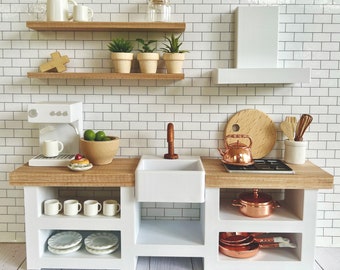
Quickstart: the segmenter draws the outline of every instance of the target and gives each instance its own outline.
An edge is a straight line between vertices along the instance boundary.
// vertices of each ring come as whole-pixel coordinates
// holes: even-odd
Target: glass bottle
[[[152,22],[161,21],[165,22],[169,22],[170,20],[171,14],[171,10],[170,1],[168,0],[149,0],[148,3],[148,20]]]

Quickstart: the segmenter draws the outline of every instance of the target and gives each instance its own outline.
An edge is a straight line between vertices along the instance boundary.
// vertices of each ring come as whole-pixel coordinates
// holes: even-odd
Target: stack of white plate
[[[62,231],[64,232],[57,233],[51,236],[48,240],[48,250],[52,253],[59,255],[71,253],[76,251],[80,249],[82,245],[82,236],[78,232],[70,231]]]
[[[86,237],[84,241],[86,250],[90,253],[96,255],[103,255],[112,253],[118,249],[119,247],[119,240],[117,236],[115,234],[106,232],[99,232],[91,234],[87,237]]]

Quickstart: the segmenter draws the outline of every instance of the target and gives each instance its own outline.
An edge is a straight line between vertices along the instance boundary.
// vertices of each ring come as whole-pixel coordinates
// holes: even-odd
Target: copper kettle
[[[254,160],[253,160],[251,152],[252,140],[249,135],[239,134],[230,134],[225,137],[225,151],[221,150],[220,148],[218,149],[222,157],[222,162],[227,164],[241,166],[246,166],[254,164]],[[232,143],[228,144],[228,138],[245,138],[249,139],[249,145],[244,144],[237,140],[237,142]]]

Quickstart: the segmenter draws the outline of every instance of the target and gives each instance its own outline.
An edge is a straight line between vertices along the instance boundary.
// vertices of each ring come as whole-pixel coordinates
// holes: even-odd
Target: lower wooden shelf
[[[132,80],[130,79],[141,80],[184,80],[184,73],[177,74],[155,73],[156,74],[136,73],[100,73],[68,72],[61,73],[43,72],[28,72],[27,75],[28,78],[49,79],[101,79],[105,80],[110,79],[125,79]]]

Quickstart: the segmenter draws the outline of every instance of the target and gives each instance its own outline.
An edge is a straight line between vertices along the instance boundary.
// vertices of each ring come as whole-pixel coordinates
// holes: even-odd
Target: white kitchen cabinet
[[[130,249],[133,244],[134,227],[131,223],[135,218],[137,212],[135,208],[133,187],[121,187],[120,192],[121,214],[113,217],[107,217],[100,214],[94,217],[88,217],[81,214],[74,216],[65,216],[61,214],[54,216],[47,216],[43,214],[43,204],[44,200],[52,198],[58,198],[58,187],[24,187],[25,209],[26,237],[27,269],[56,268],[70,269],[74,268],[91,269],[135,269],[136,264],[136,260],[132,253],[130,253]],[[87,252],[83,245],[81,249],[76,252],[64,255],[55,255],[48,251],[47,246],[47,240],[53,234],[60,231],[71,231],[78,231],[83,235],[83,239],[92,232],[105,231],[113,232],[120,239],[120,248],[112,254],[106,255],[93,255]]]
[[[306,270],[313,270],[314,256],[317,192],[319,188],[332,188],[334,177],[309,162],[303,165],[292,166],[296,175],[275,175],[226,173],[219,160],[203,159],[206,176],[205,202],[200,204],[200,220],[141,220],[141,204],[136,201],[134,191],[134,172],[139,159],[115,159],[111,164],[104,166],[96,166],[91,170],[81,173],[74,173],[63,167],[30,167],[25,165],[10,173],[10,184],[24,186],[26,230],[27,262],[27,270],[37,270],[42,268],[87,269],[136,270],[138,258],[153,257],[190,257],[203,264],[204,269],[224,270],[228,269],[239,270],[247,268],[258,270],[289,270],[293,269]],[[118,190],[122,213],[114,217],[107,217],[100,214],[94,217],[87,217],[80,214],[74,217],[70,217],[60,214],[56,216],[43,216],[43,201],[50,198],[69,199],[67,192],[65,198],[59,197],[61,188],[67,191],[72,187],[86,192],[99,189],[106,191]],[[76,252],[65,255],[54,255],[47,250],[47,239],[54,233],[67,230],[78,231],[85,236],[96,231],[107,231],[115,233],[120,238],[120,249],[111,254],[100,256],[89,254],[83,248]],[[256,256],[246,259],[237,259],[228,257],[220,253],[218,245],[220,232],[261,232],[275,234],[290,238],[298,247],[294,248],[261,249]],[[231,206],[231,201],[236,198],[238,191],[251,188],[259,188],[266,193],[266,188],[278,194],[281,207],[274,210],[271,216],[263,218],[252,218],[242,215],[237,207]],[[95,192],[89,197],[81,198],[102,200],[101,196],[91,197]]]
[[[120,187],[121,214],[113,217],[107,217],[100,214],[95,217],[86,217],[81,214],[71,217],[60,214],[56,216],[47,216],[43,214],[43,201],[52,198],[58,198],[58,187],[25,187],[25,208],[27,239],[27,268],[32,270],[44,268],[79,268],[81,259],[81,269],[135,269],[138,257],[152,256],[173,257],[196,257],[203,258],[204,264],[204,269],[243,269],[248,266],[254,269],[273,269],[274,265],[276,270],[292,269],[309,270],[313,269],[314,255],[314,243],[317,194],[317,190],[285,190],[285,199],[280,201],[281,207],[276,209],[271,216],[264,218],[251,218],[242,215],[236,207],[231,206],[231,198],[225,198],[220,188],[206,188],[206,202],[201,204],[201,220],[141,220],[140,213],[140,204],[134,200],[134,187]],[[247,259],[234,259],[221,254],[218,249],[218,237],[220,232],[267,232],[287,236],[298,245],[296,249],[285,248],[271,249],[263,249],[254,257]],[[85,237],[90,233],[96,231],[109,231],[115,233],[120,239],[120,249],[112,254],[98,256],[90,254],[83,248],[76,252],[65,255],[57,255],[50,253],[47,249],[47,240],[54,232],[66,230],[78,231]]]
[[[206,211],[210,214],[206,219],[206,237],[206,245],[210,247],[209,250],[210,256],[206,256],[204,265],[206,269],[212,269],[216,270],[229,268],[237,270],[250,268],[255,269],[270,270],[274,269],[279,270],[291,269],[308,270],[312,270],[314,261],[314,244],[317,194],[317,190],[285,190],[285,199],[280,201],[281,207],[274,210],[274,212],[271,216],[263,218],[253,218],[244,216],[239,212],[238,208],[230,206],[232,202],[221,196],[220,188],[208,188],[206,191]],[[256,256],[246,259],[237,259],[226,256],[219,252],[217,243],[220,232],[255,232],[272,233],[290,238],[292,242],[298,245],[296,249],[287,248],[261,249]]]

